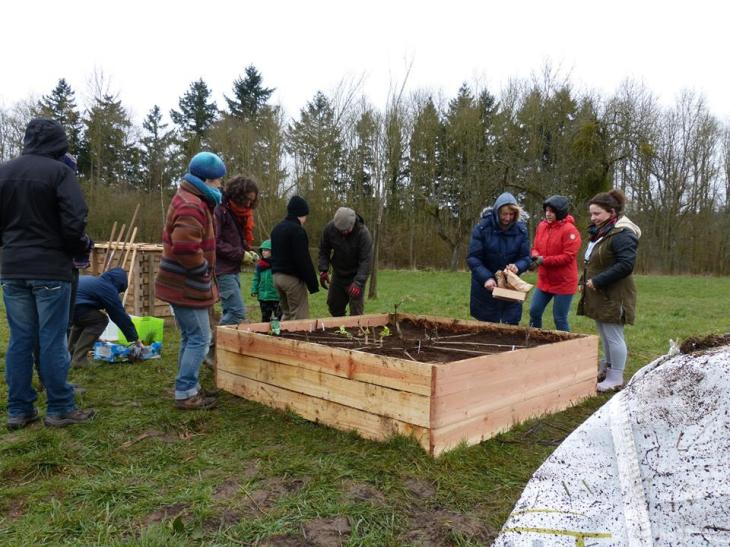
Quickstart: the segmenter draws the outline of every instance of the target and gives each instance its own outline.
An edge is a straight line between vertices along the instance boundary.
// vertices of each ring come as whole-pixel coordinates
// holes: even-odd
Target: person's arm
[[[321,233],[318,256],[318,268],[320,272],[328,272],[330,265],[330,259],[332,248],[329,238],[327,234],[328,228],[327,224]]]
[[[310,293],[316,293],[319,289],[318,277],[316,273],[309,253],[308,244],[308,237],[303,227],[292,234],[292,242],[293,262],[299,274],[298,277],[304,281],[307,286]]]
[[[478,225],[473,229],[466,262],[479,285],[483,286],[490,279],[494,279],[494,274],[487,268],[482,259],[484,251],[483,238],[482,240],[483,232]]]
[[[358,249],[358,268],[354,280],[363,289],[371,270],[372,256],[372,248],[373,244],[371,235],[368,229],[363,225],[362,225],[359,232]]]
[[[566,230],[562,235],[561,241],[562,247],[561,252],[557,254],[549,256],[543,255],[543,265],[548,268],[553,267],[559,267],[574,263],[581,246],[581,238],[577,229],[573,226],[572,230]]]
[[[81,255],[87,252],[89,248],[89,240],[85,233],[88,217],[88,209],[76,176],[70,168],[63,168],[62,178],[56,188],[56,196],[61,226],[61,235],[63,240],[64,248],[69,255],[74,256]]]
[[[608,244],[610,244],[615,256],[615,263],[599,274],[593,277],[591,281],[595,288],[602,288],[618,281],[630,275],[633,271],[635,264],[638,246],[638,240],[633,232],[626,229],[612,237]]]
[[[207,223],[206,213],[199,207],[193,204],[185,204],[178,209],[173,220],[170,236],[172,251],[176,261],[191,273],[200,271],[205,272],[208,268],[208,263],[204,256],[202,245],[205,232],[204,227]]]
[[[131,318],[124,308],[115,287],[110,287],[105,290],[99,296],[109,317],[122,331],[129,342],[134,342],[138,340],[138,334]]]
[[[230,216],[225,214],[221,205],[215,208],[214,216],[216,225],[216,255],[232,262],[241,262],[243,258],[244,248],[240,245],[238,241],[230,241],[231,234],[237,231],[237,227],[228,225],[229,222],[236,222]],[[228,220],[226,220],[225,216],[228,216]]]

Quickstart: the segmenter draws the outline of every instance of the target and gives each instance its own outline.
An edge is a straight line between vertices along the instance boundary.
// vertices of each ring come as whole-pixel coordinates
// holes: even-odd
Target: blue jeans
[[[67,343],[67,333],[69,318],[71,283],[66,281],[5,279],[2,283],[3,295],[10,332],[10,337],[6,355],[6,380],[8,387],[8,416],[32,415],[37,394],[32,385],[34,351],[39,352],[39,373],[47,393],[47,416],[65,415],[75,409],[73,388],[67,382],[70,359]]]
[[[573,296],[572,294],[562,295],[545,292],[536,287],[530,306],[530,326],[540,328],[542,328],[542,317],[545,309],[552,298],[553,302],[553,319],[557,330],[569,332],[570,328],[568,321],[568,316]]]
[[[200,389],[198,380],[200,367],[207,353],[211,340],[210,322],[207,308],[192,308],[172,304],[176,323],[181,333],[180,338],[180,346],[178,360],[178,372],[175,385],[175,399],[179,400],[189,398],[196,395]]]
[[[240,324],[245,318],[245,306],[241,295],[240,278],[239,274],[223,274],[217,277],[222,307],[222,315],[219,324],[225,325]]]

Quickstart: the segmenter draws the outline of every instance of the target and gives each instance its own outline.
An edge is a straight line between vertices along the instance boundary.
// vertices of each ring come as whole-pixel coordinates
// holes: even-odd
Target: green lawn
[[[527,423],[494,439],[432,460],[410,439],[397,438],[385,443],[371,442],[223,393],[216,411],[180,412],[172,407],[172,389],[176,366],[176,330],[168,328],[165,333],[166,349],[162,360],[132,365],[95,364],[92,368],[72,372],[71,379],[89,389],[79,397],[81,406],[94,406],[99,414],[93,423],[57,431],[37,424],[19,432],[0,432],[0,545],[43,544],[244,545],[403,545],[488,545],[501,526],[534,470],[574,428],[608,399],[599,396],[565,412]],[[638,325],[627,328],[631,373],[666,351],[670,338],[730,331],[730,278],[644,276],[639,278]],[[465,273],[386,271],[380,274],[380,298],[366,303],[366,312],[390,311],[401,300],[401,311],[468,318],[469,275]],[[320,292],[310,299],[312,316],[326,316],[325,295]],[[570,314],[574,332],[595,333],[592,322]],[[0,386],[0,418],[6,419],[6,387]],[[3,311],[0,335],[2,356],[8,340]],[[253,320],[259,316],[257,304],[247,298]],[[203,384],[212,388],[212,375],[202,372]],[[553,326],[548,307],[545,326]],[[251,274],[244,279],[247,294]]]

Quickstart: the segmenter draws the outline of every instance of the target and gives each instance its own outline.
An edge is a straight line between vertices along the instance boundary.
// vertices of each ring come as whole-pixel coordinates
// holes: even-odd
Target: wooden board
[[[526,300],[527,293],[510,289],[495,287],[492,292],[492,297],[496,299],[508,301],[513,302],[522,302]]]
[[[491,437],[529,418],[564,409],[595,393],[598,337],[428,316],[398,314],[398,320],[426,321],[431,325],[459,331],[514,335],[516,329],[527,338],[540,339],[543,345],[444,363],[424,363],[376,355],[295,339],[287,339],[268,335],[269,323],[245,324],[217,328],[218,367],[216,380],[220,388],[277,408],[288,408],[307,418],[341,429],[357,431],[366,438],[382,440],[393,434],[413,435],[430,454],[437,455],[462,443],[474,444]],[[305,333],[326,328],[386,325],[395,319],[387,313],[362,316],[281,322],[282,330]]]

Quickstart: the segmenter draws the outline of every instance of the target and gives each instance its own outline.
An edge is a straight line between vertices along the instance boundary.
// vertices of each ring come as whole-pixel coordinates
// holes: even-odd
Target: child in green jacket
[[[282,313],[279,301],[279,295],[274,285],[270,259],[271,257],[271,240],[265,240],[261,245],[260,250],[262,258],[257,262],[254,273],[251,291],[251,295],[257,298],[260,304],[261,313],[263,322],[270,322],[272,314],[277,321],[281,319]]]

